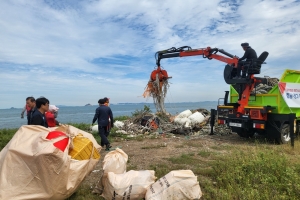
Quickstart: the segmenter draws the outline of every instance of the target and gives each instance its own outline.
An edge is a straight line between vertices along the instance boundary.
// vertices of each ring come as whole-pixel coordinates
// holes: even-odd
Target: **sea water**
[[[91,124],[95,113],[95,111],[98,106],[56,106],[59,107],[57,120],[61,123],[67,124],[70,123],[84,123]],[[18,128],[23,125],[27,124],[26,112],[23,119],[21,115],[22,108],[12,108],[10,109],[0,109],[0,129],[7,128]],[[210,109],[216,109],[217,102],[212,101],[210,102],[197,102],[175,103],[166,103],[165,106],[166,111],[171,114],[174,115],[188,109],[191,110],[202,108],[210,111]],[[110,107],[113,113],[114,117],[121,116],[130,116],[136,111],[143,110],[145,105],[150,107],[150,110],[154,113],[156,112],[155,105],[151,103],[127,103],[123,104],[111,104]]]

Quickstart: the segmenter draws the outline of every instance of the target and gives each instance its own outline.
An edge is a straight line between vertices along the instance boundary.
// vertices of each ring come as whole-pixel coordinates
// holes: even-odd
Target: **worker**
[[[96,109],[94,117],[92,121],[92,125],[94,124],[97,119],[98,121],[98,131],[101,138],[101,144],[102,148],[105,144],[106,148],[105,150],[109,151],[112,146],[110,144],[107,138],[109,134],[108,130],[109,122],[109,118],[111,122],[113,121],[113,114],[110,108],[110,107],[105,105],[105,100],[103,99],[101,99],[97,102],[99,103],[99,107]],[[113,124],[114,123],[111,123],[111,127],[113,127]]]
[[[59,122],[54,118],[57,118],[58,113],[58,109],[60,109],[54,105],[49,105],[49,109],[45,114],[46,120],[49,128],[50,127],[56,127],[54,126],[59,125]]]
[[[252,61],[253,59],[257,59],[257,55],[254,49],[252,49],[249,45],[249,43],[242,43],[241,45],[243,49],[245,52],[243,56],[244,57],[239,58],[238,66],[237,69],[237,73],[236,77],[233,78],[236,79],[240,79],[241,77],[241,73],[243,67],[243,71],[242,78],[245,78],[246,74],[246,69],[247,71],[248,66]]]
[[[109,106],[109,102],[110,98],[105,97],[103,98],[105,102],[106,107],[107,106]]]
[[[104,104],[105,106],[109,106],[109,102],[110,98],[105,97],[103,98],[105,102]],[[109,135],[111,128],[111,122],[109,118],[109,125],[108,123],[107,129],[108,135]]]
[[[32,97],[27,97],[26,100],[26,104],[30,109],[28,113],[27,114],[27,124],[30,125],[32,117],[32,116],[36,110],[36,103],[35,98],[31,96]]]
[[[40,125],[45,127],[48,128],[47,120],[46,119],[45,114],[49,109],[49,103],[50,103],[48,99],[44,97],[39,97],[41,98],[36,99],[36,106],[37,110],[33,113],[31,120],[30,125]]]
[[[29,113],[31,109],[26,103],[21,113],[21,118],[24,118],[24,114],[26,110],[26,115],[28,120],[28,113]]]

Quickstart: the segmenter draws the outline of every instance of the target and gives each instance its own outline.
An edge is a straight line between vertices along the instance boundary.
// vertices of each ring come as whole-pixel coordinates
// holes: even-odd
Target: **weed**
[[[118,117],[114,117],[114,121],[124,121],[130,119],[130,117],[128,116],[116,116]]]
[[[160,148],[167,147],[167,146],[163,144],[158,144],[160,145],[145,146],[140,148],[143,149],[155,149]]]
[[[104,198],[96,194],[92,194],[91,186],[87,185],[81,185],[77,188],[79,189],[68,198],[65,200],[87,200],[85,199],[94,200],[105,200]]]
[[[205,157],[206,158],[210,156],[211,154],[211,152],[206,150],[202,151],[201,151],[197,154],[201,156],[201,157]]]
[[[165,164],[161,163],[159,164],[154,164],[149,166],[150,170],[154,170],[155,171],[155,175],[158,179],[170,172],[170,165]]]
[[[144,108],[141,110],[137,110],[139,109],[135,110],[132,114],[131,112],[132,116],[132,117],[143,116],[141,115],[147,114],[152,112],[150,108],[150,106],[144,105]]]
[[[182,154],[181,156],[177,157],[169,158],[168,160],[172,162],[174,164],[194,164],[198,162],[199,162],[199,158],[198,160],[195,156],[194,158],[194,153],[189,153],[191,154]]]
[[[191,147],[198,147],[196,148],[200,147],[203,147],[203,145],[197,141],[188,141],[184,144]]]
[[[90,124],[82,123],[70,123],[68,124],[77,128],[87,132],[90,131],[91,125]]]
[[[19,129],[0,129],[0,150],[2,150],[11,139],[13,136],[18,130]]]

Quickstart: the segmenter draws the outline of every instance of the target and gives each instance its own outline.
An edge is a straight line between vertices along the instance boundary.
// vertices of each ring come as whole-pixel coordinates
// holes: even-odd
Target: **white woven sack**
[[[177,115],[176,118],[183,118],[188,117],[193,114],[192,113],[190,110],[186,110],[182,112]]]
[[[177,117],[173,120],[175,121],[173,122],[178,124],[183,125],[188,123],[188,124],[192,121],[190,119],[186,117],[182,118],[177,118]]]
[[[189,115],[188,119],[190,119],[192,125],[198,124],[202,123],[205,119],[205,117],[202,113],[198,112],[193,113],[190,117]]]
[[[170,172],[166,175],[162,177],[149,187],[147,190],[145,197],[146,200],[194,200],[199,199],[202,195],[202,193],[200,187],[199,182],[197,182],[197,178],[191,170],[176,170]]]
[[[132,170],[122,174],[116,174],[112,172],[103,175],[102,180],[102,184],[104,188],[103,191],[102,195],[105,199],[124,200],[122,199],[131,200],[137,200],[144,199],[147,190],[155,181],[156,177],[154,176],[155,172],[153,170],[149,170],[137,171]]]
[[[126,165],[128,158],[128,156],[122,149],[116,148],[116,150],[114,150],[106,154],[103,161],[103,169],[104,173],[113,172],[116,174],[121,174],[126,172]]]

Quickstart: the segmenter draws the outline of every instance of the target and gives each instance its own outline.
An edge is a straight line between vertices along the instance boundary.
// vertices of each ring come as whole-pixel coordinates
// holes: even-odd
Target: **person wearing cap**
[[[242,43],[241,45],[243,49],[245,52],[243,56],[244,57],[239,58],[239,61],[237,69],[237,74],[235,78],[241,78],[241,75],[242,67],[244,67],[244,71],[245,71],[247,67],[246,64],[250,64],[253,59],[257,59],[257,56],[256,51],[249,46],[249,43]],[[245,72],[243,72],[243,74],[242,78],[244,78],[245,74]]]
[[[111,146],[107,138],[109,134],[108,129],[109,124],[109,120],[112,122],[113,122],[113,118],[113,114],[110,108],[111,107],[106,106],[105,104],[105,100],[103,99],[99,99],[98,104],[99,102],[99,107],[96,109],[94,117],[92,121],[92,125],[94,124],[97,119],[98,121],[98,131],[101,138],[101,144],[102,148],[105,144],[106,147],[106,150],[110,150]],[[111,122],[111,127],[113,127],[113,123],[112,123]]]

